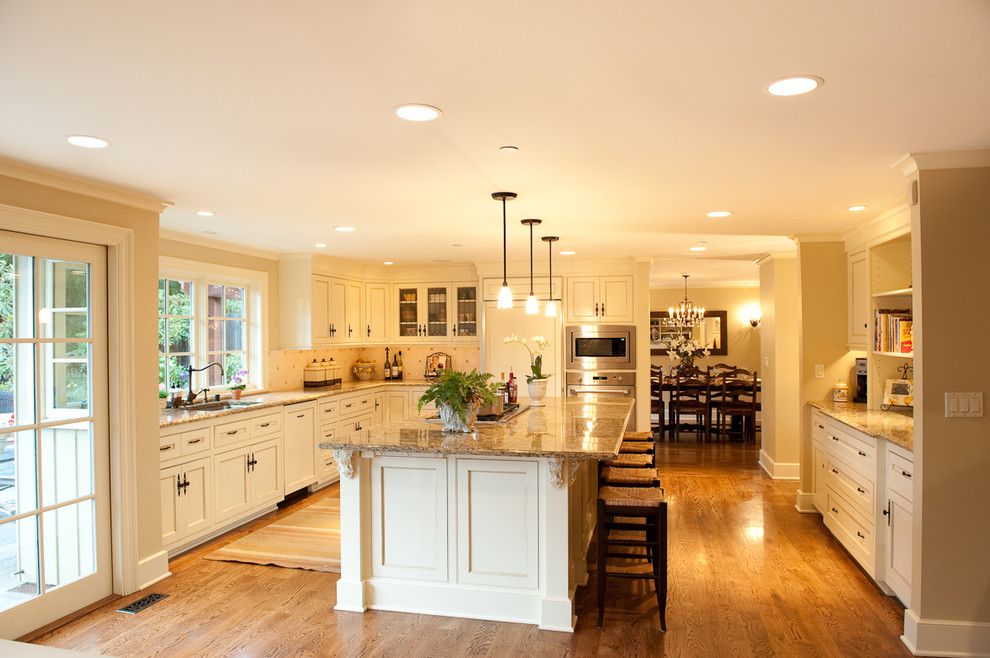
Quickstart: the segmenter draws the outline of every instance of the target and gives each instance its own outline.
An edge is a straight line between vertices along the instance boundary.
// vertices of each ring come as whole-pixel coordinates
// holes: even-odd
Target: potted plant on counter
[[[247,377],[248,373],[246,369],[240,369],[234,376],[231,381],[232,381],[230,388],[232,392],[233,398],[239,400],[247,384]]]
[[[470,373],[456,370],[444,370],[418,400],[418,408],[421,412],[426,404],[435,403],[445,432],[469,432],[474,429],[477,418],[478,410],[482,404],[494,402],[496,396],[495,385],[490,381],[493,375],[472,370]]]
[[[534,336],[530,339],[519,337],[515,335],[510,335],[503,340],[506,344],[515,342],[524,346],[530,354],[530,360],[531,374],[526,376],[531,407],[544,407],[547,388],[547,384],[551,374],[542,372],[542,356],[549,344],[544,336]]]

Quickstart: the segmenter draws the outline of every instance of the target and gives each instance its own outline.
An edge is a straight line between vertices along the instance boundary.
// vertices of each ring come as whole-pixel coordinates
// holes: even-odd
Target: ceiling
[[[545,219],[537,234],[560,234],[559,247],[590,257],[685,258],[688,246],[703,238],[710,247],[697,261],[717,256],[742,259],[789,245],[786,234],[832,233],[902,202],[905,184],[891,164],[906,153],[990,147],[990,85],[985,84],[990,52],[990,4],[984,0],[893,0],[817,2],[712,0],[697,2],[460,2],[102,2],[7,0],[0,4],[0,156],[153,193],[174,203],[162,216],[162,227],[276,252],[313,251],[314,242],[327,242],[325,253],[367,261],[496,260],[501,236],[500,210],[490,193],[504,188],[520,194],[510,205],[510,257],[524,256],[527,236],[518,219],[533,216]],[[806,96],[779,99],[764,92],[772,80],[797,72],[819,75],[825,86]],[[441,120],[423,125],[400,121],[391,108],[403,102],[426,102],[444,109]],[[110,148],[94,152],[66,144],[66,134],[95,134],[111,141]],[[707,219],[706,211],[732,209],[729,219]],[[853,202],[870,206],[856,216],[845,210]],[[356,233],[336,234],[334,225],[355,225]],[[510,156],[497,148],[506,143],[521,148]],[[203,208],[217,212],[207,220],[194,214]]]

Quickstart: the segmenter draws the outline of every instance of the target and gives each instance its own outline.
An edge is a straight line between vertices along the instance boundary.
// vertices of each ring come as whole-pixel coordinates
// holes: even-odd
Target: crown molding
[[[841,242],[843,241],[842,235],[838,234],[822,233],[824,234],[792,234],[787,237],[796,242],[803,243]]]
[[[103,183],[90,179],[37,167],[21,162],[0,158],[0,175],[69,192],[83,195],[119,204],[159,213],[173,204],[149,194],[126,188]]]
[[[842,232],[841,237],[846,246],[846,252],[852,253],[873,245],[879,244],[901,236],[910,233],[911,214],[909,204],[903,203],[888,210],[872,218],[866,219],[853,225]]]
[[[243,255],[277,261],[279,257],[277,253],[210,238],[202,235],[191,234],[164,228],[159,228],[159,238],[210,248]]]
[[[728,289],[752,289],[759,288],[759,281],[737,281],[720,281],[706,282],[700,285],[689,287],[692,294],[699,291]],[[656,282],[650,281],[650,290],[678,290],[683,291],[683,282],[677,284]]]
[[[911,176],[921,170],[975,168],[990,167],[990,149],[976,149],[963,151],[919,153],[911,153],[904,156],[895,162],[891,167],[898,169],[906,176]]]

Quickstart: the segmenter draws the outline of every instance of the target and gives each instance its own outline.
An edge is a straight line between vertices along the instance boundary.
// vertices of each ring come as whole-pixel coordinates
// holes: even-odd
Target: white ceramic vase
[[[545,406],[545,399],[547,391],[548,377],[541,379],[533,379],[528,382],[528,390],[530,399],[529,403],[531,407],[540,407]]]
[[[460,432],[467,433],[474,430],[480,405],[477,402],[469,406],[466,422],[449,406],[444,404],[438,406],[438,413],[443,425],[443,432]]]

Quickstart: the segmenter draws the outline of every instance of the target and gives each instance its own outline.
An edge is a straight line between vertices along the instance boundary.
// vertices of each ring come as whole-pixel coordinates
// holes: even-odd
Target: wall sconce
[[[750,317],[749,322],[751,326],[755,328],[758,327],[761,322],[761,318],[759,317]]]
[[[759,326],[761,322],[762,318],[761,309],[755,305],[747,309],[747,320],[751,326],[751,327],[755,328]]]

